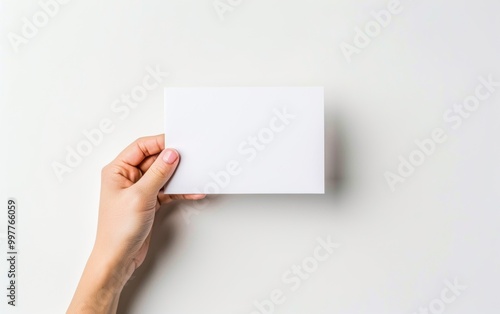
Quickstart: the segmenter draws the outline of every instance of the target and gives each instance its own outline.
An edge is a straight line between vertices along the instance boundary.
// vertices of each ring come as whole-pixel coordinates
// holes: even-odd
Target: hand
[[[115,313],[122,288],[135,270],[142,264],[146,256],[150,241],[152,228],[156,213],[161,205],[173,200],[186,199],[192,200],[201,199],[206,195],[166,195],[161,190],[173,174],[179,162],[179,153],[172,149],[164,149],[164,135],[160,135],[138,139],[124,150],[116,159],[103,168],[101,178],[101,190],[97,234],[95,244],[74,297],[67,313]]]

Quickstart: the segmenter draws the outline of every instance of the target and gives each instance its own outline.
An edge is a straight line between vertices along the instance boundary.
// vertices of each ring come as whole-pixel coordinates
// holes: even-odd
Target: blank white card
[[[324,89],[320,87],[238,87],[216,88],[175,88],[165,88],[165,145],[178,150],[181,156],[180,162],[176,172],[165,188],[165,193],[172,194],[311,194],[324,193]]]

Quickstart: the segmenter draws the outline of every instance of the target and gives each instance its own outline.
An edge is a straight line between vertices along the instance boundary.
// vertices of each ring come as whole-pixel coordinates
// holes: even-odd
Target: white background
[[[0,297],[0,313],[63,313],[69,303],[95,238],[101,168],[129,143],[139,136],[163,133],[163,94],[160,86],[123,121],[110,108],[113,101],[140,84],[148,66],[157,66],[171,74],[161,86],[326,86],[326,147],[327,193],[323,196],[221,196],[213,200],[187,225],[178,210],[163,214],[155,231],[150,257],[124,291],[120,313],[251,313],[254,301],[268,298],[272,289],[283,289],[287,298],[273,313],[414,313],[439,298],[446,281],[456,279],[468,288],[445,308],[446,313],[497,313],[500,303],[498,296],[499,268],[499,136],[500,90],[493,94],[455,131],[442,118],[444,112],[475,92],[479,76],[500,78],[499,2],[491,0],[473,1],[402,1],[403,11],[348,64],[339,47],[343,41],[352,43],[356,27],[363,28],[372,18],[369,12],[387,7],[387,1],[336,1],[246,0],[220,20],[210,0],[142,1],[71,1],[16,53],[8,39],[8,32],[20,33],[23,17],[30,18],[41,9],[36,1],[0,0],[0,94],[1,160],[0,201],[15,196],[19,202],[19,307],[6,310],[6,297]],[[399,154],[407,158],[416,147],[414,140],[426,138],[438,126],[450,136],[411,176],[392,193],[383,175],[387,171],[397,172]],[[64,160],[67,146],[75,147],[83,138],[83,130],[97,127],[102,118],[112,119],[116,127],[60,184],[50,165]],[[313,253],[317,237],[329,236],[341,245],[294,293],[280,281],[283,273]],[[5,232],[5,214],[1,214],[0,231]],[[2,262],[2,279],[7,265]]]

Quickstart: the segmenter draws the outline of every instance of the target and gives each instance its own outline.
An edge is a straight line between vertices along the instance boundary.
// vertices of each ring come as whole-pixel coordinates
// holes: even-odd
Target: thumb
[[[139,188],[149,194],[157,194],[170,178],[174,172],[178,164],[179,160],[179,155],[177,151],[173,149],[166,149],[161,152],[159,156],[146,172],[136,184]]]

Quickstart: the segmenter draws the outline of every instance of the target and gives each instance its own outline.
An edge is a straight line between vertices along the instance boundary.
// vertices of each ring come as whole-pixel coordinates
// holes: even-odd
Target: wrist
[[[129,272],[130,267],[118,259],[114,259],[94,248],[87,262],[76,292],[69,309],[67,313],[114,313],[116,309],[121,292],[124,286],[130,277]]]
[[[110,291],[121,291],[121,290],[131,276],[130,269],[132,269],[131,262],[117,256],[111,256],[105,251],[100,250],[95,246],[91,253],[85,268],[89,270],[88,272],[92,274],[97,274],[98,278],[96,278],[102,287]]]

